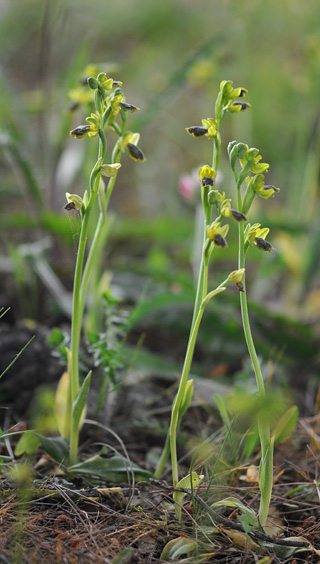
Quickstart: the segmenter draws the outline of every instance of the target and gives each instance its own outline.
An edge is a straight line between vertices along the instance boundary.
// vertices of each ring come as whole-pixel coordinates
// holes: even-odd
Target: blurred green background
[[[270,239],[277,253],[250,253],[248,273],[252,315],[258,338],[258,347],[266,362],[273,358],[285,358],[288,366],[295,366],[296,378],[316,378],[319,359],[317,350],[320,310],[320,221],[319,217],[320,87],[320,12],[317,0],[263,0],[225,0],[116,0],[1,0],[0,5],[0,50],[1,56],[0,101],[1,244],[0,268],[4,282],[1,297],[3,305],[11,306],[15,316],[57,322],[59,310],[67,314],[75,255],[76,219],[74,226],[63,210],[66,191],[83,194],[95,149],[85,141],[78,143],[68,136],[69,129],[83,122],[86,112],[68,113],[70,90],[75,89],[87,64],[95,63],[123,82],[127,101],[140,107],[142,111],[130,117],[130,129],[142,132],[139,144],[147,159],[141,166],[126,159],[110,206],[115,214],[104,264],[112,269],[117,293],[121,298],[137,302],[149,279],[144,308],[136,318],[159,328],[159,318],[165,330],[186,337],[193,296],[192,249],[195,244],[196,204],[185,203],[178,192],[179,178],[211,160],[211,144],[206,140],[188,137],[184,129],[215,113],[213,106],[221,80],[228,79],[248,89],[247,100],[253,108],[239,115],[228,115],[223,123],[222,188],[228,193],[234,189],[227,162],[226,145],[232,138],[258,148],[271,169],[266,180],[282,189],[275,199],[256,203],[248,220],[271,227]],[[212,307],[212,317],[200,335],[203,352],[222,353],[222,360],[234,352],[236,359],[246,356],[238,326],[238,297],[231,295]],[[215,281],[236,267],[236,235],[231,231],[229,248],[214,259]],[[160,349],[160,336],[154,349]]]

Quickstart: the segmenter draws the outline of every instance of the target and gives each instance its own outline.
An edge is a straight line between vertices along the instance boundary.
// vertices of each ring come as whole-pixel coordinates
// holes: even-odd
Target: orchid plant
[[[172,408],[170,425],[165,445],[154,476],[159,479],[170,454],[171,458],[173,486],[180,487],[177,456],[177,434],[182,417],[190,405],[193,393],[193,380],[189,378],[194,349],[200,324],[206,307],[212,298],[224,291],[229,283],[235,283],[239,290],[244,333],[255,374],[259,395],[265,397],[265,387],[250,328],[245,283],[245,260],[248,249],[253,246],[262,251],[272,252],[273,247],[266,239],[270,229],[261,227],[260,223],[248,224],[247,217],[256,194],[266,200],[274,195],[279,189],[264,183],[264,175],[270,165],[262,162],[258,149],[250,148],[243,143],[231,142],[228,147],[231,167],[237,187],[237,201],[233,206],[231,198],[215,186],[221,151],[220,125],[226,114],[246,111],[251,105],[244,101],[247,91],[241,87],[234,88],[232,81],[222,81],[215,106],[215,117],[203,119],[201,125],[188,127],[187,132],[195,138],[205,137],[213,142],[212,162],[201,167],[199,173],[203,211],[203,242],[192,323],[183,367],[176,396]],[[227,248],[227,237],[230,220],[238,223],[239,245],[237,270],[230,273],[228,277],[213,290],[208,291],[208,271],[211,255],[217,249]],[[259,521],[262,527],[266,524],[272,489],[273,457],[273,442],[269,425],[265,420],[258,421],[261,449],[261,456],[259,482],[261,493],[259,515]],[[193,473],[188,476],[191,484],[195,478]],[[181,510],[176,506],[177,516]],[[243,195],[244,183],[246,187]]]
[[[122,154],[126,151],[137,163],[145,160],[143,153],[138,145],[140,135],[126,129],[126,122],[127,114],[140,110],[135,105],[126,103],[122,87],[122,83],[107,77],[105,73],[101,72],[96,76],[90,76],[87,80],[87,94],[93,93],[94,103],[94,112],[86,118],[86,123],[76,127],[69,133],[73,138],[80,140],[86,137],[98,139],[97,159],[91,171],[88,189],[82,197],[77,194],[66,194],[67,201],[66,210],[79,210],[81,224],[74,278],[71,336],[71,349],[68,353],[68,369],[66,377],[66,394],[65,416],[63,420],[63,436],[70,441],[69,461],[71,465],[76,463],[77,457],[80,424],[91,377],[90,372],[80,387],[79,377],[79,347],[87,292],[90,278],[99,249],[107,220],[108,205],[112,194],[120,167]],[[95,219],[93,212],[94,207],[98,207],[98,220],[93,230],[94,234],[87,253],[89,227]],[[106,133],[106,129],[115,131],[117,140],[109,153]],[[102,178],[107,178],[106,185]]]

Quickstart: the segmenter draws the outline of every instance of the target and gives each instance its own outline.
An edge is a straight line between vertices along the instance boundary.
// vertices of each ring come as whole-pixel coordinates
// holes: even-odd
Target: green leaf
[[[102,458],[100,455],[96,455],[85,461],[69,467],[68,471],[73,474],[99,479],[116,483],[127,482],[131,472],[133,471],[137,481],[146,481],[153,475],[148,471],[140,468],[136,465],[124,459],[119,456],[115,456],[109,459]]]
[[[39,438],[31,431],[26,431],[28,432],[23,433],[16,446],[14,452],[15,456],[19,456],[25,453],[28,454],[33,454],[40,445],[41,443]]]
[[[184,537],[179,537],[172,540],[167,543],[164,548],[160,556],[160,559],[166,561],[173,561],[180,560],[180,555],[187,554],[193,551],[197,546],[196,540]]]
[[[316,554],[319,558],[320,554],[320,550],[315,548],[305,537],[299,536],[297,537],[286,537],[286,541],[291,542],[289,541],[296,542],[303,542],[307,545],[304,547],[284,546],[267,542],[260,541],[260,545],[268,549],[272,549],[279,558],[284,559],[289,558],[295,554],[302,553],[310,552]],[[304,558],[304,560],[306,563],[309,559]]]
[[[69,440],[71,431],[71,411],[70,407],[71,403],[71,398],[70,381],[69,374],[66,370],[62,375],[58,383],[55,395],[54,402],[54,412],[59,432],[60,432],[61,436]]]
[[[249,523],[255,527],[259,529],[260,527],[259,522],[257,516],[254,511],[253,511],[242,503],[241,501],[233,497],[229,497],[214,503],[210,506],[211,508],[224,507],[234,507],[238,508],[241,512],[243,514],[247,517]]]
[[[79,392],[73,404],[72,411],[72,417],[75,427],[78,428],[82,416],[85,408],[85,404],[90,384],[92,371],[90,371],[83,382]]]
[[[273,481],[273,460],[274,444],[274,440],[272,437],[264,456],[261,458],[259,470],[259,485],[261,493],[260,510],[259,515],[262,526],[265,526],[264,518],[266,519],[270,503]]]
[[[199,476],[196,472],[192,472],[180,480],[176,485],[177,488],[187,488],[192,490],[199,485],[202,481],[204,477],[203,475]],[[174,491],[173,494],[173,498],[177,505],[175,507],[177,518],[181,521],[181,506],[184,498],[186,494],[184,492],[180,492]]]
[[[52,346],[58,346],[64,342],[65,338],[65,336],[62,331],[58,328],[53,328],[50,334],[47,339],[48,344],[49,344]]]
[[[214,394],[214,395],[221,418],[228,432],[229,432],[231,427],[229,418],[225,404],[223,400],[219,394]]]
[[[296,426],[298,418],[299,411],[297,406],[292,406],[285,412],[278,422],[274,430],[272,435],[274,439],[275,443],[282,442],[289,437]]]
[[[179,408],[179,418],[182,418],[185,413],[187,410],[191,402],[193,394],[194,389],[193,384],[193,379],[191,379],[187,381],[182,401]]]
[[[31,454],[41,445],[44,451],[55,460],[60,463],[66,462],[69,451],[69,443],[64,438],[60,437],[49,438],[35,431],[28,431],[23,434],[16,447],[14,455],[19,456],[24,453]]]
[[[259,443],[259,434],[257,426],[256,426],[252,428],[254,429],[249,430],[246,434],[244,442],[243,451],[244,460],[247,461],[251,456],[255,448]]]
[[[69,443],[66,439],[61,437],[57,437],[49,438],[37,433],[35,433],[40,439],[42,448],[44,449],[46,453],[50,455],[53,459],[60,463],[67,463],[68,458],[69,454]]]

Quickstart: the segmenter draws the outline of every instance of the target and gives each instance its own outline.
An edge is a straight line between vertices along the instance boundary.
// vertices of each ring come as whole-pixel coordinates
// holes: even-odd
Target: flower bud
[[[248,213],[255,196],[255,192],[251,182],[250,184],[250,181],[247,185],[247,187],[244,199],[242,208],[244,213]]]
[[[229,218],[231,213],[231,199],[224,199],[221,204],[220,211],[221,215],[222,215],[227,218]]]
[[[191,135],[195,137],[201,137],[207,134],[208,132],[208,128],[199,126],[192,126],[185,129]]]
[[[87,189],[84,193],[83,200],[84,207],[86,208],[89,202],[88,190],[87,192]]]
[[[100,85],[105,91],[100,93],[105,97],[105,95],[110,93],[113,89],[114,87],[114,83],[112,78],[107,78],[106,73],[102,72],[98,74],[97,79],[98,83],[98,89]]]
[[[241,268],[241,269],[231,272],[228,278],[228,281],[236,284],[240,282],[241,282],[242,279],[245,271],[245,268]]]
[[[89,77],[87,80],[87,82],[89,86],[92,90],[94,90],[98,88],[99,84],[96,78],[92,77]]]
[[[230,157],[230,154],[233,149],[237,144],[237,142],[238,141],[234,140],[230,142],[229,143],[227,149],[228,154]]]
[[[240,159],[244,158],[248,150],[248,145],[244,143],[240,142],[237,144],[238,158]]]
[[[110,178],[116,176],[117,172],[120,168],[121,167],[121,163],[115,163],[111,164],[106,164],[102,165],[101,169],[101,173],[102,175]]]
[[[208,201],[209,205],[217,205],[220,203],[220,199],[219,198],[220,194],[218,190],[210,190],[208,194]]]
[[[233,82],[229,80],[225,80],[220,83],[220,91],[223,97],[224,96],[229,96],[232,90],[232,88]]]
[[[246,152],[244,156],[244,157],[247,161],[255,159],[256,157],[259,158],[259,149],[255,148],[249,148]],[[260,158],[261,160],[261,155]]]

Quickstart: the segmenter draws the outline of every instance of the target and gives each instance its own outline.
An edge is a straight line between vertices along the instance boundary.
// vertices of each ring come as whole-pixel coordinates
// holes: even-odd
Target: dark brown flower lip
[[[120,105],[123,110],[132,112],[137,111],[140,109],[136,106],[132,104],[124,103],[126,102],[120,102]]]
[[[186,127],[187,132],[195,137],[200,137],[206,135],[207,131],[208,133],[208,128],[207,128],[200,126],[191,126],[187,128]]]
[[[90,125],[82,125],[78,126],[70,131],[70,135],[81,138],[82,137],[87,134],[90,130]]]
[[[140,148],[137,146],[131,143],[128,143],[127,146],[128,151],[131,157],[135,160],[140,161],[144,161],[145,159],[144,155]]]
[[[223,248],[227,247],[227,243],[223,236],[221,234],[217,233],[216,234],[214,237],[214,242],[217,247]]]
[[[212,177],[208,176],[204,177],[203,177],[201,182],[202,186],[212,186],[214,185],[214,181]]]
[[[76,209],[76,207],[74,203],[75,202],[68,202],[64,207],[65,210],[70,211]]]
[[[258,249],[261,250],[265,251],[269,251],[269,252],[273,250],[271,243],[270,243],[264,239],[260,238],[261,237],[256,237],[255,239],[255,243]]]
[[[234,101],[233,104],[233,106],[241,106],[241,111],[243,111],[251,107],[251,105],[246,102],[240,101]]]
[[[240,222],[243,221],[247,221],[247,219],[245,215],[237,210],[232,209],[230,210],[232,214],[232,215],[236,221]]]
[[[267,191],[268,190],[272,189],[273,190],[276,192],[279,192],[280,190],[280,188],[278,188],[273,185],[264,185],[262,189]]]

